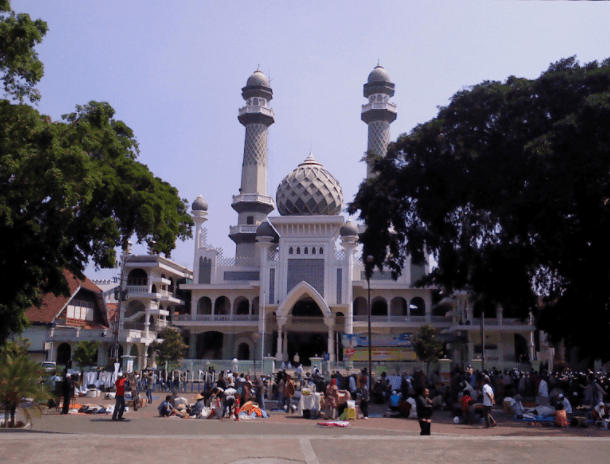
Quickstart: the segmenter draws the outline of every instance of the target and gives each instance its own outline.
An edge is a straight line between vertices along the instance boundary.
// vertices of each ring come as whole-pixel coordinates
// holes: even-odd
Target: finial
[[[381,66],[380,65],[380,60],[378,59],[377,67]]]

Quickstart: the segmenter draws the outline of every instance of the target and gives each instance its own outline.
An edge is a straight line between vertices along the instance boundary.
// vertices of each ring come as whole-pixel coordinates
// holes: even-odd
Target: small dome
[[[369,74],[368,79],[368,83],[377,82],[391,82],[390,76],[387,72],[382,66],[378,65],[377,65],[371,73]]]
[[[208,204],[204,198],[200,194],[193,203],[192,206],[192,210],[195,211],[208,211]]]
[[[269,223],[268,221],[264,221],[257,227],[256,232],[256,236],[259,237],[273,237],[274,239],[278,238],[278,234],[277,233]]]
[[[283,216],[334,215],[339,214],[342,208],[343,194],[339,182],[310,154],[308,158],[282,180],[278,187],[276,195],[276,201],[279,213]]]
[[[261,71],[257,69],[248,79],[246,84],[248,87],[255,86],[260,86],[269,87],[270,89],[270,84],[268,79]]]
[[[357,227],[355,223],[351,221],[349,221],[341,227],[340,231],[340,235],[343,237],[350,236],[358,236],[358,231]]]

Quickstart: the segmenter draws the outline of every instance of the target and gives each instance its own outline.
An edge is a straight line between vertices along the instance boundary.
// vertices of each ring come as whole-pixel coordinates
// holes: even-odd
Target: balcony
[[[274,113],[273,109],[262,106],[256,105],[247,105],[247,106],[240,108],[238,116],[243,116],[247,114],[260,114],[274,118]]]
[[[272,197],[264,195],[256,194],[242,194],[240,195],[234,195],[232,198],[232,205],[239,203],[260,203],[265,204],[269,206],[274,207],[274,202]]]
[[[386,110],[395,113],[397,112],[397,105],[389,102],[376,102],[372,103],[362,105],[362,113],[372,110]]]
[[[230,226],[230,235],[245,234],[255,234],[258,226],[256,225],[238,225],[236,226]]]
[[[178,315],[173,317],[173,322],[193,321],[200,322],[209,322],[207,323],[219,322],[223,323],[230,322],[238,322],[242,323],[245,322],[249,323],[254,322],[258,323],[259,317],[258,315],[202,315],[198,314],[194,315],[188,314],[184,314],[182,315]]]

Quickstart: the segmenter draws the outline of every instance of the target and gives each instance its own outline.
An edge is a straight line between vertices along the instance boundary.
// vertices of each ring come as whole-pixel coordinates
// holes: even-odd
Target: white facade
[[[367,333],[369,284],[373,339],[415,333],[423,324],[429,324],[445,333],[447,351],[454,361],[467,364],[482,354],[480,320],[475,318],[464,294],[434,306],[434,289],[414,287],[414,283],[430,270],[427,266],[408,263],[397,282],[387,274],[375,273],[369,283],[364,277],[364,267],[357,252],[357,227],[341,216],[342,193],[339,183],[311,155],[281,182],[277,192],[278,212],[269,212],[274,205],[265,185],[257,180],[266,177],[266,129],[274,121],[272,113],[266,120],[264,139],[253,149],[254,140],[247,128],[263,116],[239,121],[247,127],[242,186],[248,186],[248,192],[233,197],[233,207],[238,213],[239,225],[231,229],[231,237],[237,244],[236,259],[226,259],[220,250],[207,243],[204,225],[208,218],[208,204],[200,196],[193,205],[193,217],[196,224],[193,282],[179,287],[191,291],[191,304],[187,311],[172,318],[172,323],[183,329],[189,340],[189,359],[258,359],[270,355],[279,360],[293,360],[296,353],[307,366],[309,358],[328,353],[331,361],[345,360],[340,335]],[[506,367],[515,365],[520,353],[533,357],[533,327],[530,323],[504,318],[500,308],[495,316],[485,320],[485,354],[490,366]],[[370,75],[363,92],[369,103],[363,105],[361,118],[369,127],[369,149],[384,155],[390,139],[390,125],[396,118],[396,106],[388,100],[395,93],[386,71],[379,66]],[[268,80],[258,70],[242,91],[245,96],[261,92],[272,95]],[[249,182],[249,172],[256,172],[256,182]]]

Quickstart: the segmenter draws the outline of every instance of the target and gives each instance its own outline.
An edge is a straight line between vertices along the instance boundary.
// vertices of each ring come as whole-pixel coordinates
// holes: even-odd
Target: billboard
[[[373,361],[416,361],[417,357],[412,347],[411,338],[412,334],[405,333],[392,335],[384,334],[373,334],[372,339],[371,356]],[[368,352],[369,342],[367,334],[343,334],[342,339],[344,351],[344,357],[348,358],[353,361],[368,361]]]

